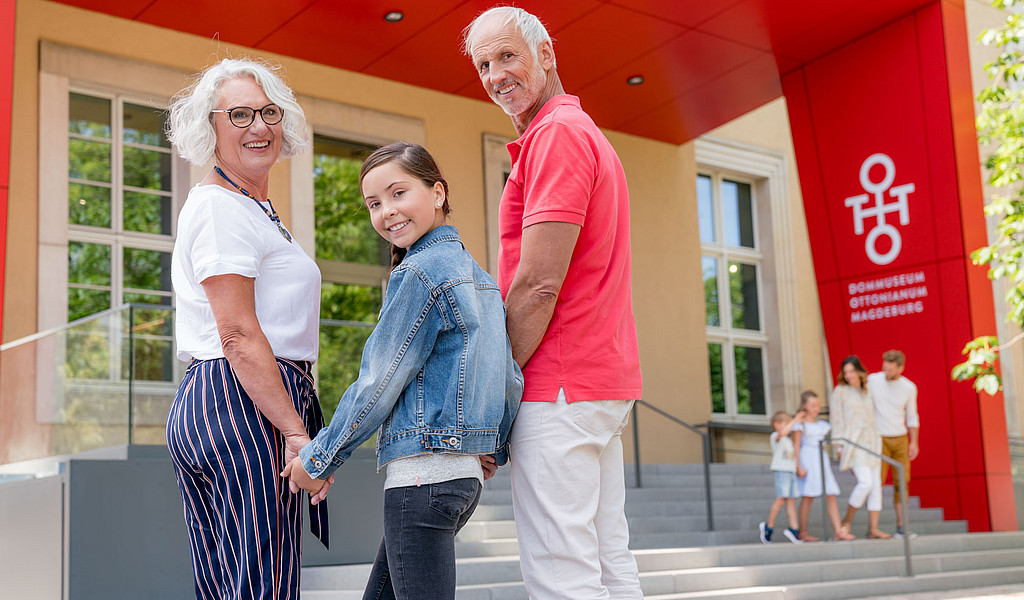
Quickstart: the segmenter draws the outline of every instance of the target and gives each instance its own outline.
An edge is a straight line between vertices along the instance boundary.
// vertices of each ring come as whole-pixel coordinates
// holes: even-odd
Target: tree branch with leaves
[[[999,218],[990,245],[975,250],[970,256],[975,264],[988,266],[989,279],[1006,281],[1008,286],[1005,298],[1009,309],[1006,321],[1024,327],[1024,203],[1024,187],[1021,182],[1024,171],[1024,38],[1024,0],[993,0],[993,5],[1007,13],[1003,25],[984,31],[979,38],[982,44],[999,48],[999,56],[986,66],[990,84],[978,94],[980,109],[977,119],[978,136],[980,143],[993,146],[992,152],[985,161],[989,184],[998,189],[985,206],[986,215]],[[957,381],[973,380],[973,387],[980,392],[995,394],[1002,386],[997,366],[1001,352],[1023,338],[1019,335],[1002,345],[994,336],[981,336],[967,343],[962,351],[968,360],[953,367],[952,376]]]

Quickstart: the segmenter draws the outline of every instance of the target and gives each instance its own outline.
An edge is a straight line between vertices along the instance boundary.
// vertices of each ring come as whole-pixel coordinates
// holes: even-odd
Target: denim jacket
[[[343,394],[332,420],[299,454],[305,468],[312,477],[326,478],[345,462],[354,450],[379,427],[377,443],[378,469],[395,459],[431,452],[474,454],[494,454],[499,465],[507,462],[508,435],[523,393],[523,376],[513,358],[505,326],[505,311],[498,286],[465,249],[455,227],[443,225],[425,234],[410,247],[406,256],[391,273],[379,322],[364,346],[358,379]]]

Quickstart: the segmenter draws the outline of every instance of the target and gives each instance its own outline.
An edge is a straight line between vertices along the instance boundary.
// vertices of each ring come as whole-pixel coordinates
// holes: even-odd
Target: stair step
[[[864,541],[838,543],[791,545],[777,549],[761,546],[743,546],[635,551],[643,586],[648,595],[667,594],[679,589],[689,592],[731,588],[742,582],[752,587],[790,586],[834,580],[867,579],[902,575],[904,567],[902,541]],[[1024,565],[1024,534],[1012,532],[1008,534],[947,535],[915,539],[913,562],[915,575]],[[500,585],[504,588],[521,584],[519,561],[516,556],[459,558],[457,574],[459,588]],[[303,573],[303,591],[362,589],[369,575],[369,565],[306,568]]]
[[[690,502],[647,502],[632,500],[626,503],[626,517],[665,516],[705,515],[706,507],[703,498]],[[773,499],[745,498],[736,499],[725,498],[713,500],[713,514],[717,517],[727,518],[736,514],[758,514],[765,518]],[[501,520],[512,520],[514,516],[511,504],[481,504],[477,507],[472,520],[496,521]],[[941,509],[921,509],[919,499],[913,496],[908,503],[912,523],[918,510],[937,511],[941,514]],[[857,519],[867,519],[867,512],[863,510],[857,512]],[[883,518],[894,519],[892,511],[887,510],[883,512]],[[815,506],[812,512],[820,519],[820,507]],[[785,520],[785,514],[780,512],[780,518]]]
[[[760,586],[651,595],[645,594],[645,600],[799,600],[823,598],[857,600],[880,600],[898,594],[911,594],[972,587],[1020,584],[1024,579],[1024,566],[1008,567],[922,574],[911,578],[889,576],[865,579],[779,586]],[[459,586],[455,600],[526,600],[527,596],[521,584],[483,585]],[[306,590],[304,585],[302,600],[361,600],[363,590]],[[866,592],[872,596],[862,596]]]
[[[857,559],[812,561],[799,563],[734,567],[715,567],[700,569],[646,572],[641,575],[645,596],[688,591],[699,591],[743,587],[784,586],[789,587],[815,583],[833,585],[838,581],[867,580],[888,577],[899,577],[905,574],[905,562],[898,557],[874,557]],[[987,551],[964,554],[945,554],[913,556],[914,575],[1020,566],[1024,561],[1024,549]]]
[[[775,600],[786,600],[784,587],[750,587],[742,588],[696,592],[645,596],[645,600]]]
[[[851,599],[874,595],[889,596],[896,593],[909,593],[935,591],[1002,584],[1021,583],[1024,579],[1024,566],[1015,566],[986,569],[977,569],[916,575],[912,578],[900,577],[886,577],[869,580],[841,581],[828,584],[805,584],[787,587],[785,600],[816,600],[825,596],[837,599]]]
[[[704,490],[702,485],[685,487],[676,486],[646,486],[642,488],[626,487],[626,502],[657,502],[704,501]],[[774,486],[770,481],[766,484],[720,487],[712,487],[712,499],[714,503],[721,499],[755,499],[766,503],[766,509],[775,499]],[[486,486],[481,495],[481,504],[487,505],[500,504],[511,504],[511,487],[498,487]],[[883,488],[883,502],[886,507],[892,507],[893,492],[889,485]],[[853,485],[841,486],[841,497],[846,497]]]
[[[709,567],[731,567],[776,564],[790,564],[819,560],[839,560],[887,556],[902,559],[904,548],[902,540],[858,540],[851,542],[842,542],[766,545],[757,544],[727,545],[698,548],[673,548],[634,550],[634,554],[641,570],[664,570]],[[990,550],[1011,550],[1024,548],[1024,532],[1002,532],[962,534],[945,534],[921,536],[911,541],[912,555],[971,552]]]
[[[757,524],[765,519],[774,497],[773,478],[766,465],[712,465],[712,494],[716,531],[707,531],[702,465],[643,465],[643,488],[633,487],[632,465],[626,465],[626,514],[630,529],[630,546],[637,560],[646,599],[663,600],[706,598],[748,600],[798,600],[814,598],[850,598],[1024,582],[1024,532],[967,534],[966,521],[945,520],[942,509],[921,507],[918,498],[909,498],[909,527],[920,535],[911,541],[916,578],[904,578],[903,540],[871,540],[794,544],[781,537],[769,545],[759,543]],[[487,482],[475,514],[456,539],[458,600],[528,600],[520,569],[508,468]],[[360,600],[371,565],[310,567],[303,570],[302,597],[307,600]],[[882,530],[893,531],[892,486],[882,488],[886,508],[881,515]],[[824,530],[820,500],[811,510],[810,531],[819,536]],[[868,512],[861,510],[853,522],[853,534],[865,532]],[[851,473],[838,473],[841,488],[848,493],[855,483]],[[788,523],[784,511],[777,522],[778,532]]]
[[[652,534],[680,532],[705,532],[707,525],[706,517],[702,515],[696,516],[646,517],[627,517],[631,538]],[[482,539],[512,537],[516,535],[515,524],[513,520],[490,521],[481,521],[471,520],[458,535],[458,541],[477,541]],[[918,533],[934,533],[938,531],[961,531],[960,523],[955,521],[942,521],[942,511],[931,510],[909,515],[909,522],[913,524],[913,530]],[[716,517],[716,524],[725,523],[731,530],[750,530],[755,539],[758,525],[764,518],[764,514],[735,514]],[[854,518],[851,531],[856,535],[865,533],[867,526],[867,515],[858,519]],[[880,520],[881,529],[890,531],[895,529],[895,517]],[[820,532],[822,520],[819,514],[817,519],[809,519],[810,532]],[[777,541],[785,542],[782,531],[785,521],[777,524]]]

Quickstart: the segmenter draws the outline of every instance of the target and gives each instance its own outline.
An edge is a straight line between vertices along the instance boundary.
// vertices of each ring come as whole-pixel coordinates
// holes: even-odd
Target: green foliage
[[[718,295],[718,284],[716,271],[717,267],[717,263],[716,259],[707,257],[702,257],[702,263],[706,319],[706,324],[710,326],[720,326],[720,311]]]
[[[364,207],[358,183],[358,176],[361,163],[356,160],[318,153],[314,158],[315,214],[316,255],[318,259],[376,265],[389,263],[390,250],[387,244],[373,229],[368,212]]]
[[[999,218],[991,244],[974,251],[971,256],[975,264],[988,266],[990,279],[1006,279],[1009,289],[1004,297],[1009,307],[1008,321],[1024,327],[1024,270],[1021,266],[1024,255],[1024,187],[1021,179],[1024,172],[1024,56],[1021,51],[1021,40],[1024,36],[1024,0],[993,0],[994,7],[1007,11],[1004,25],[983,32],[979,38],[983,44],[1000,48],[999,56],[985,67],[991,83],[977,95],[981,110],[977,119],[978,137],[983,144],[994,144],[994,151],[984,160],[991,185],[1000,189],[1000,193],[994,194],[985,207],[986,215]],[[962,353],[969,358],[952,369],[952,377],[959,381],[972,380],[976,391],[994,394],[1002,387],[996,367],[1000,352],[1006,345],[1000,346],[996,338],[984,335],[968,343]]]
[[[973,340],[966,345],[962,353],[968,356],[968,360],[954,367],[952,374],[954,379],[960,381],[973,379],[974,388],[979,392],[983,391],[990,394],[995,394],[1000,388],[1001,383],[995,368],[998,352],[998,340],[991,336],[983,336]]]
[[[724,375],[723,370],[722,344],[714,343],[708,343],[709,364],[711,384],[712,410],[716,413],[725,413]]]
[[[320,327],[320,349],[318,363],[318,392],[326,420],[329,422],[342,395],[358,376],[363,346],[372,331],[372,327],[326,323]],[[321,294],[321,318],[339,321],[352,321],[374,324],[381,305],[381,289],[364,286],[324,283]]]
[[[321,260],[373,265],[386,265],[390,263],[390,248],[373,228],[363,203],[358,181],[361,159],[317,152],[314,156],[314,169],[316,241],[316,257]],[[318,376],[318,391],[325,418],[329,422],[343,393],[357,379],[363,347],[373,328],[332,323],[321,325]],[[380,287],[325,282],[321,292],[321,318],[334,321],[345,321],[375,324],[382,302]]]

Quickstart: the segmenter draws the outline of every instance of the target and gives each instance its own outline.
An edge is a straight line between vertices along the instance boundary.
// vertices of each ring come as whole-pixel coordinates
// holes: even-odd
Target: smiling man
[[[549,34],[536,17],[518,8],[500,7],[485,11],[465,29],[464,46],[489,97],[509,115],[520,138],[508,145],[513,165],[501,199],[499,217],[500,241],[498,280],[507,308],[507,328],[516,361],[524,368],[525,394],[510,437],[513,498],[522,572],[529,596],[535,600],[642,599],[635,560],[628,548],[628,528],[624,512],[625,492],[621,436],[634,400],[641,397],[641,376],[632,303],[628,189],[623,168],[611,144],[581,107],[578,97],[565,94],[555,68],[555,55]]]

